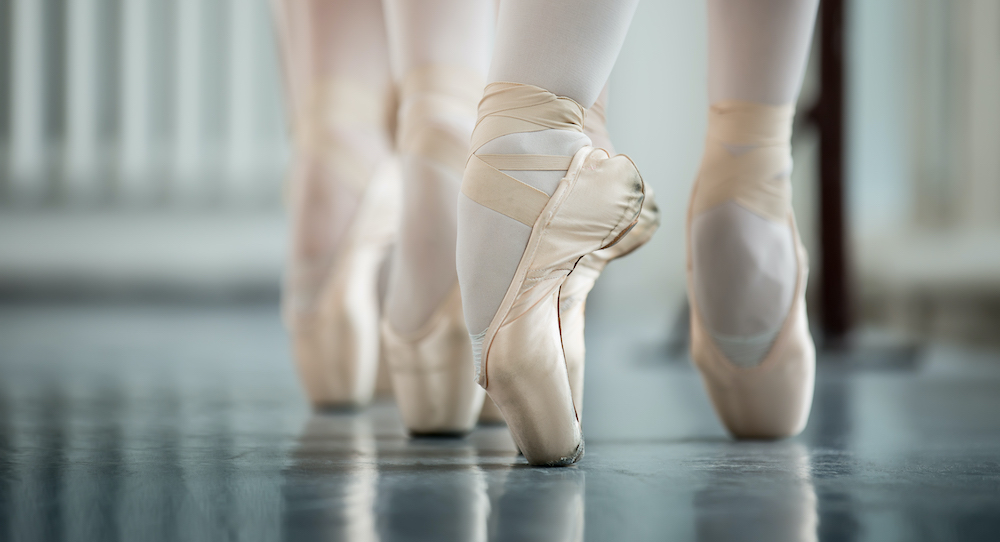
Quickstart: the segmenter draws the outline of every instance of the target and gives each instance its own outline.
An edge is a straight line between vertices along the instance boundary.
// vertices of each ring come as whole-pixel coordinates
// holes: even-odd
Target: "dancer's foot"
[[[692,195],[688,218],[688,287],[691,308],[692,354],[724,425],[737,437],[773,438],[797,434],[804,427],[811,404],[814,370],[814,348],[807,326],[804,301],[807,261],[793,218],[789,177],[791,170],[790,141],[793,106],[778,107],[728,101],[711,107],[705,156]]]
[[[504,415],[515,441],[530,464],[555,466],[572,464],[583,455],[583,439],[570,388],[559,322],[559,289],[582,257],[619,242],[636,223],[643,201],[643,183],[632,162],[625,156],[610,158],[606,152],[590,147],[582,133],[584,109],[577,103],[534,86],[511,83],[489,84],[482,100],[459,205],[458,269],[480,382]]]
[[[398,180],[391,165],[387,163],[391,148],[387,128],[391,101],[350,80],[333,79],[314,89],[305,109],[294,122],[296,156],[288,188],[292,219],[292,240],[283,295],[283,313],[292,337],[295,360],[309,399],[315,406],[332,407],[366,404],[371,398],[378,358],[378,313],[377,276],[393,234],[398,213]]]
[[[382,323],[383,343],[398,405],[407,428],[414,434],[461,435],[473,429],[483,403],[484,394],[474,382],[471,352],[455,270],[455,204],[468,151],[468,145],[483,84],[479,76],[466,70],[450,66],[432,65],[412,71],[402,82],[399,133],[399,147],[405,170],[405,200],[401,228],[390,277],[386,313]]]

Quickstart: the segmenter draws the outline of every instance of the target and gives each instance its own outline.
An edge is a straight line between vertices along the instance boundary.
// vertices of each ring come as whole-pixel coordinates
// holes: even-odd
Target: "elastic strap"
[[[310,156],[319,157],[340,173],[339,177],[359,193],[363,190],[373,173],[371,165],[345,145],[337,131],[358,127],[389,126],[394,97],[375,92],[367,86],[351,79],[330,78],[312,87],[300,101],[302,105],[293,116],[291,123],[292,138],[298,151]]]
[[[464,68],[441,65],[429,65],[410,71],[400,84],[401,106],[397,141],[400,152],[422,157],[460,174],[464,168],[470,142],[466,134],[459,133],[443,119],[473,119],[476,114],[476,104],[483,90],[484,81],[478,73]]]
[[[568,169],[572,157],[527,154],[519,155],[474,154],[489,141],[505,135],[554,129],[583,132],[584,108],[571,99],[557,96],[539,87],[514,83],[492,83],[486,87],[483,99],[479,103],[478,120],[473,133],[471,150],[462,184],[462,193],[477,203],[531,227],[548,202],[549,195],[508,175],[500,170],[543,171],[564,171]]]
[[[692,211],[695,215],[729,200],[734,200],[748,209],[772,221],[784,223],[790,211],[791,191],[790,174],[792,169],[790,143],[794,105],[776,106],[739,102],[725,102],[711,106],[709,117],[706,151],[700,176],[697,181],[697,192]]]

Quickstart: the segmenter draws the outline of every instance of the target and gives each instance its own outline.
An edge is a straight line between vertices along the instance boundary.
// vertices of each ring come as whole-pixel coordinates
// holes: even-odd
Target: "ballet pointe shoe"
[[[596,251],[583,257],[574,270],[567,278],[560,291],[560,318],[564,350],[572,395],[577,414],[582,421],[584,382],[585,350],[584,332],[586,299],[604,268],[613,260],[626,256],[649,241],[659,226],[660,216],[651,187],[645,186],[646,194],[637,224],[622,241],[611,247]],[[599,134],[606,140],[604,104],[600,100],[585,112],[586,133],[593,138]],[[480,424],[496,424],[505,423],[499,409],[488,397],[480,416]]]
[[[584,383],[585,351],[584,331],[586,299],[603,270],[611,261],[628,255],[648,242],[660,225],[660,213],[655,201],[651,187],[645,186],[645,198],[637,223],[627,235],[618,243],[610,247],[590,253],[582,258],[574,270],[567,278],[560,291],[559,304],[561,328],[567,368],[574,402],[578,415],[582,418]]]
[[[398,169],[395,164],[386,163],[372,179],[366,189],[354,220],[334,260],[333,265],[313,307],[306,310],[285,306],[285,320],[291,333],[295,361],[305,390],[312,404],[318,408],[348,408],[362,406],[370,402],[374,392],[379,361],[379,338],[378,325],[380,313],[377,297],[377,270],[386,256],[396,231],[390,217],[398,216]]]
[[[391,379],[383,345],[379,351],[379,359],[375,386],[374,395],[375,399],[391,399],[394,395]]]
[[[474,368],[471,362],[471,344],[464,322],[459,290],[457,286],[427,324],[415,333],[404,335],[395,331],[385,318],[382,322],[383,344],[392,377],[395,396],[405,425],[412,435],[462,436],[475,426],[485,393],[474,383]]]
[[[478,423],[484,425],[505,425],[506,423],[502,413],[493,401],[493,400],[486,396],[478,419]]]
[[[582,419],[583,394],[584,390],[585,346],[584,336],[586,299],[604,268],[613,260],[629,255],[650,240],[660,224],[660,213],[651,187],[645,186],[645,198],[637,224],[622,241],[611,247],[594,252],[581,259],[560,290],[560,317],[564,348],[572,393],[578,416]],[[585,114],[585,133],[594,141],[601,141],[610,146],[610,137],[606,128],[605,98],[603,94]]]
[[[379,356],[378,320],[380,311],[377,289],[378,271],[386,257],[396,231],[400,204],[399,170],[391,159],[373,169],[348,149],[335,133],[337,128],[388,123],[388,112],[393,108],[361,86],[346,80],[333,80],[315,89],[308,111],[296,120],[293,130],[297,151],[318,160],[357,192],[360,198],[354,217],[330,263],[317,270],[305,269],[321,279],[317,292],[305,292],[293,274],[286,275],[282,307],[283,318],[290,335],[294,359],[303,387],[310,402],[315,408],[351,408],[367,404],[372,399]]]
[[[407,429],[415,436],[461,436],[475,428],[485,394],[475,383],[470,341],[464,319],[458,282],[422,329],[412,333],[401,333],[394,328],[387,318],[383,318],[381,326],[384,350],[398,406]],[[401,153],[417,157],[460,176],[468,153],[468,136],[436,120],[449,116],[474,118],[476,105],[484,84],[479,76],[464,70],[440,65],[431,65],[411,71],[401,84],[401,110],[399,128],[399,148]]]
[[[604,151],[587,146],[571,157],[531,155],[470,155],[461,190],[471,200],[531,227],[530,238],[500,306],[483,335],[480,349],[476,353],[478,381],[503,414],[517,446],[531,465],[562,466],[577,462],[584,452],[582,432],[572,396],[559,320],[559,291],[582,257],[619,242],[637,222],[644,198],[643,182],[631,159],[622,155],[612,158]],[[488,86],[479,107],[479,120],[473,135],[473,152],[492,139],[511,133],[556,129],[582,131],[584,110],[578,103],[534,86],[511,83],[494,83]],[[551,196],[505,174],[501,170],[558,170],[567,172]]]
[[[687,218],[687,280],[691,314],[691,354],[717,413],[728,431],[736,438],[773,439],[794,436],[804,429],[811,407],[815,374],[815,348],[808,327],[805,305],[805,294],[808,271],[808,256],[800,240],[790,202],[790,179],[791,161],[789,144],[793,106],[778,107],[731,102],[711,106],[706,156],[700,175],[694,186]],[[691,245],[692,218],[704,211],[728,201],[734,201],[762,217],[791,227],[797,267],[795,292],[788,314],[768,352],[758,365],[745,367],[736,365],[719,350],[702,318],[694,290]],[[726,152],[729,160],[715,161],[712,154]],[[744,147],[733,153],[727,147]],[[773,172],[779,170],[786,172],[778,177]]]
[[[394,396],[391,377],[389,369],[384,346],[380,345],[378,365],[377,372],[374,395],[374,399],[392,399]],[[392,259],[391,257],[393,248],[391,245],[387,250],[387,254],[380,268],[378,279],[378,301],[380,309],[380,314],[384,314],[385,301],[388,285],[388,275]]]
[[[638,223],[622,241],[613,247],[592,253],[583,258],[560,290],[560,317],[564,348],[572,393],[578,416],[582,419],[582,409],[585,347],[584,342],[584,319],[586,298],[607,262],[625,255],[648,241],[659,224],[659,215],[650,187],[646,187],[646,196]],[[585,113],[584,133],[600,148],[611,154],[610,137],[606,128],[605,91]],[[502,414],[490,398],[486,398],[478,423],[486,425],[505,424]],[[598,141],[604,142],[602,146]]]

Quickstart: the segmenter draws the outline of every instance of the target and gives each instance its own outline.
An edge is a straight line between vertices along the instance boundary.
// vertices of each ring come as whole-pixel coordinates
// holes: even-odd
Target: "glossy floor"
[[[876,352],[866,360],[827,359],[821,367],[814,411],[806,434],[783,442],[732,442],[720,428],[690,364],[661,347],[658,330],[590,323],[586,415],[587,455],[576,468],[533,469],[520,460],[504,427],[483,427],[465,439],[408,439],[390,401],[356,413],[312,414],[300,397],[276,311],[270,307],[25,306],[0,308],[0,540],[700,540],[996,540],[1000,531],[1000,357],[994,352],[934,346],[909,357]]]

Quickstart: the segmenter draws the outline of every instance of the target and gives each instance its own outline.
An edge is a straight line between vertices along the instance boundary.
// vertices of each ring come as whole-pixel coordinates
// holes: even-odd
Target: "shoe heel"
[[[471,359],[471,347],[462,312],[460,295],[457,286],[425,328],[409,336],[400,336],[384,318],[382,324],[382,338],[397,403],[405,424],[411,434],[426,436],[461,436],[475,428],[485,394],[475,382],[474,366]]]
[[[294,358],[305,392],[314,407],[320,409],[350,409],[367,405],[373,397],[379,354],[379,338],[376,287],[369,271],[377,265],[382,251],[372,250],[352,250],[345,263],[338,268],[322,293],[315,314],[292,316],[298,320],[291,327]]]
[[[558,287],[554,287],[548,295],[524,314],[504,324],[497,332],[490,347],[486,390],[505,418],[517,446],[530,464],[542,466],[563,466],[573,464],[582,457],[584,448],[581,428],[574,405],[560,333],[558,315]]]

